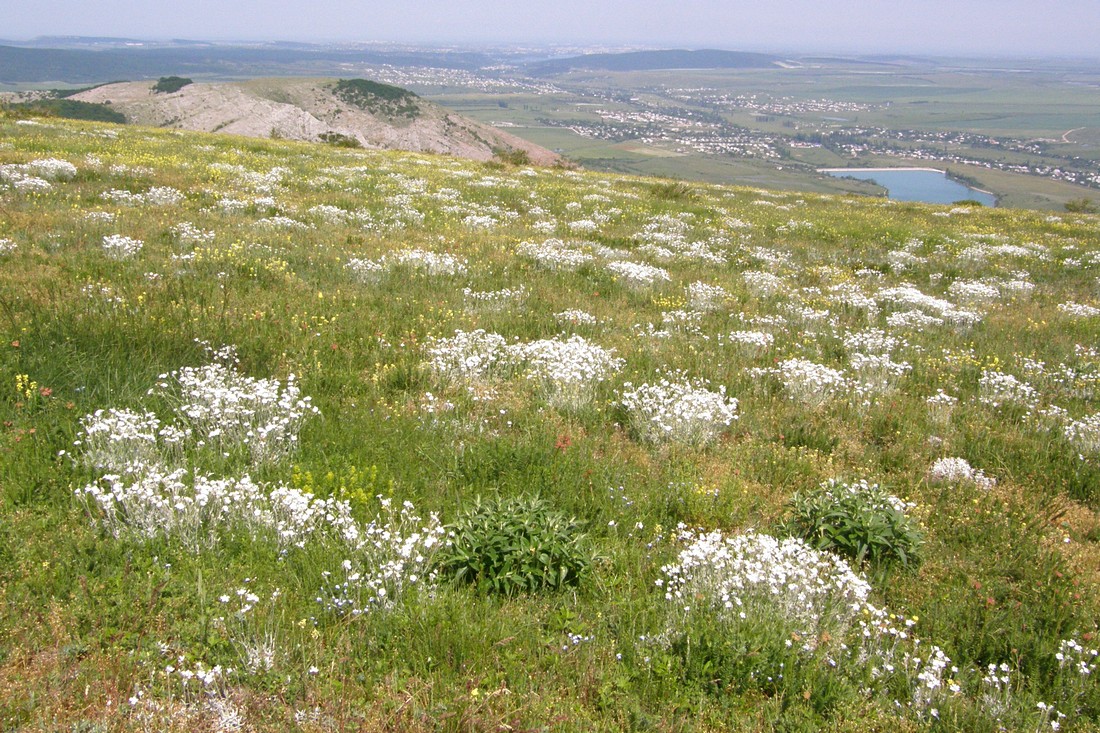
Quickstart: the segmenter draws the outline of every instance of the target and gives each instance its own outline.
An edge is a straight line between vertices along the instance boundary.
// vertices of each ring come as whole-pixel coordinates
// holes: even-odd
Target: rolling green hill
[[[879,199],[796,194],[103,123],[0,118],[0,714],[4,730],[497,730],[620,731],[1098,730],[1097,657],[1100,567],[1100,233],[1097,216],[893,203]]]

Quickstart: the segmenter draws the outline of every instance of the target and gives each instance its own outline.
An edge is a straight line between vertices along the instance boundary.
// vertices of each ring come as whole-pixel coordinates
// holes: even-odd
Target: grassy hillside
[[[0,121],[0,719],[7,730],[842,730],[1098,730],[1097,621],[1100,572],[1100,218],[791,194],[93,123]]]

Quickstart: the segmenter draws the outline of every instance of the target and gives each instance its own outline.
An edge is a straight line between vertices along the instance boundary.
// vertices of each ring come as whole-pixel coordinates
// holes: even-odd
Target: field
[[[5,730],[895,731],[1100,730],[1097,623],[1100,600],[1100,219],[1092,215],[895,203],[872,197],[795,193],[93,123],[0,119],[0,720]],[[648,156],[613,145],[592,154],[657,164],[691,157]]]
[[[817,168],[883,164],[905,166],[909,155],[986,180],[1004,206],[1061,210],[1066,202],[1084,197],[1100,200],[1095,190],[1080,184],[1097,171],[1096,120],[1100,110],[1096,69],[1085,64],[937,59],[802,59],[791,68],[614,72],[575,71],[548,78],[556,92],[541,95],[432,88],[421,89],[431,98],[477,119],[518,125],[517,133],[561,152],[589,169],[752,185],[789,190],[842,193],[849,191],[815,173]],[[702,149],[656,166],[652,160],[610,154],[598,144],[600,135],[637,140],[648,137],[656,148],[674,151],[699,142]],[[752,144],[723,153],[719,141],[739,138]],[[1052,170],[1077,169],[1077,178],[1069,182]],[[712,127],[713,136],[691,127],[700,121]]]

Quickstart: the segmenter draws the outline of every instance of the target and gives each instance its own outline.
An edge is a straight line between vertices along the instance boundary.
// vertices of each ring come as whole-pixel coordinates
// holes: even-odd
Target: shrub
[[[896,561],[906,566],[916,563],[923,538],[916,524],[905,512],[910,506],[878,485],[860,481],[851,484],[830,480],[812,492],[795,494],[790,503],[791,515],[784,526],[788,533],[802,538],[813,547],[842,554],[859,563],[867,562],[883,569]]]
[[[12,104],[10,109],[20,115],[54,116],[63,118],[120,124],[126,124],[127,120],[123,114],[110,108],[105,104],[90,103],[66,99],[44,99],[31,102]]]
[[[319,140],[325,143],[336,147],[349,148],[360,148],[363,146],[358,139],[353,136],[333,131],[328,131],[319,135]]]
[[[161,77],[153,87],[154,93],[162,93],[171,94],[193,83],[193,79],[175,76],[169,76],[167,77]]]
[[[333,89],[335,96],[350,105],[377,115],[414,119],[420,115],[419,99],[417,95],[403,88],[362,79],[338,80]]]
[[[494,161],[513,166],[527,166],[531,164],[530,154],[525,150],[516,148],[510,149],[494,149]]]
[[[591,557],[577,521],[555,511],[537,496],[485,501],[476,498],[473,507],[465,511],[456,522],[448,526],[451,543],[442,553],[441,571],[460,582],[475,584],[479,591],[507,595],[544,590],[557,590],[578,584],[591,565]]]
[[[655,199],[661,201],[685,201],[697,198],[697,194],[690,184],[682,181],[670,181],[653,184],[650,188],[652,194]]]
[[[1065,211],[1072,213],[1082,213],[1093,214],[1098,213],[1098,208],[1096,203],[1086,197],[1082,197],[1068,201],[1064,204]]]

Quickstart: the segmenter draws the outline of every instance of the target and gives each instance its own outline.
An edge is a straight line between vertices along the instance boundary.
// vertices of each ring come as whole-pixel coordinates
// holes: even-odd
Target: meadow
[[[1100,730],[1097,621],[1100,605],[1100,217],[1078,214],[904,204],[869,197],[804,194],[92,123],[0,118],[0,712],[4,730],[888,731]]]

